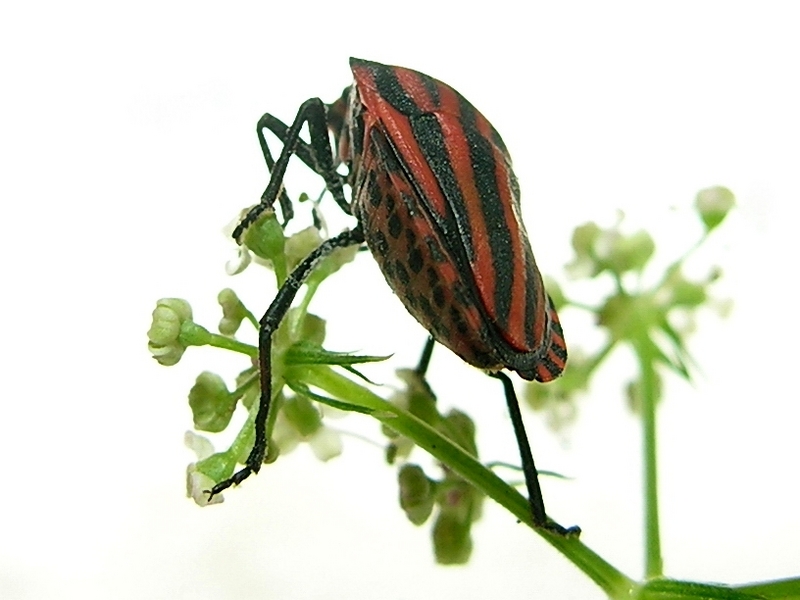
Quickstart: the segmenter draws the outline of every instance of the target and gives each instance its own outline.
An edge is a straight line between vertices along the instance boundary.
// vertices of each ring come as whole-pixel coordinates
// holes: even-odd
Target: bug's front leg
[[[341,177],[335,170],[332,151],[327,127],[325,106],[319,98],[311,98],[302,104],[291,126],[284,131],[280,126],[276,127],[283,135],[283,147],[277,161],[273,159],[263,135],[263,127],[281,122],[268,114],[261,117],[257,128],[260,142],[264,156],[271,173],[270,180],[258,204],[247,213],[233,232],[233,237],[239,241],[246,228],[253,223],[280,198],[281,207],[285,210],[291,204],[283,189],[283,181],[289,160],[293,154],[299,154],[304,161],[313,160],[314,170],[325,178],[326,185],[341,206],[346,206],[349,215],[349,206],[344,197]],[[308,124],[310,144],[306,145],[299,137],[304,124]],[[285,220],[293,211],[289,208],[285,216]]]
[[[348,177],[338,173],[335,168],[335,161],[326,160],[331,153],[327,130],[324,136],[321,131],[316,131],[314,138],[316,144],[309,144],[300,138],[296,146],[295,153],[307,166],[321,176],[326,181],[326,188],[330,191],[340,208],[347,214],[351,214],[351,208],[343,193],[343,185]],[[290,127],[273,115],[267,113],[262,116],[258,123],[257,130],[260,145],[270,172],[275,162],[272,157],[264,135],[264,129],[271,131],[276,137],[284,143],[288,137]],[[282,190],[280,200],[282,210],[285,210],[284,201],[289,202],[286,193]],[[284,225],[288,220],[293,212],[290,205],[289,212],[284,214]],[[331,127],[326,107],[325,117],[326,127]]]
[[[277,136],[285,145],[286,137],[289,127],[271,114],[266,113],[259,120],[257,124],[257,134],[262,152],[270,174],[271,175],[275,167],[275,161],[269,148],[263,131],[265,127],[275,132],[268,124],[276,124],[280,133],[276,133]],[[284,227],[290,221],[294,214],[292,203],[288,196],[284,187],[282,185],[278,200],[282,211]],[[310,157],[310,151],[302,140],[300,140],[296,149],[296,154],[307,164],[309,164],[305,157]]]
[[[365,238],[359,226],[353,230],[347,230],[336,236],[325,241],[307,256],[293,271],[279,290],[260,322],[259,337],[259,366],[261,391],[255,425],[255,439],[253,447],[245,462],[245,466],[231,477],[215,485],[211,490],[207,490],[209,501],[217,494],[234,485],[238,485],[252,474],[258,473],[266,455],[268,441],[267,424],[272,405],[271,364],[271,353],[272,337],[287,313],[298,291],[318,263],[336,249],[363,243]]]

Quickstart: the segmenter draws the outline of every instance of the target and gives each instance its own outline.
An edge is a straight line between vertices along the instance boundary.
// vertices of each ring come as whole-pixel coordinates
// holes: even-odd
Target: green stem
[[[207,344],[214,347],[234,351],[252,357],[258,357],[258,348],[255,346],[241,342],[233,338],[217,334],[211,334]]]
[[[277,256],[271,257],[272,264],[276,279],[278,290],[282,287],[288,276],[288,269],[286,261],[286,256],[282,250]]]
[[[259,372],[253,368],[253,372],[232,392],[231,392],[230,396],[236,398],[240,398],[244,395],[248,388],[255,384],[259,378]]]
[[[674,261],[664,270],[664,274],[660,282],[653,288],[655,292],[662,289],[666,284],[668,282],[674,271],[678,270],[699,247],[705,242],[711,231],[706,230],[700,238],[688,249],[684,253],[681,257]]]
[[[792,578],[788,579],[737,586],[737,590],[750,594],[759,598],[767,599],[800,600],[800,578]]]
[[[306,282],[306,291],[298,305],[298,309],[295,315],[295,319],[289,324],[290,336],[293,339],[297,339],[297,332],[299,331],[303,321],[308,312],[309,306],[322,280],[310,280]]]
[[[245,464],[245,461],[253,446],[255,438],[255,422],[259,407],[258,401],[254,401],[248,410],[248,414],[246,419],[240,430],[227,452],[241,464]],[[272,399],[272,408],[269,412],[267,426],[268,436],[272,431],[283,400],[282,391],[278,389],[274,391]],[[256,383],[256,379],[249,379],[235,391],[238,392],[248,386]],[[258,378],[258,373],[256,370],[254,377]]]
[[[260,328],[260,324],[258,320],[255,316],[250,310],[246,309],[246,314],[245,316],[249,323],[250,322],[253,327],[258,330]]]
[[[541,529],[534,528],[528,502],[523,496],[489,469],[434,429],[405,410],[381,398],[362,386],[337,373],[327,366],[312,366],[308,370],[303,382],[317,387],[337,398],[372,410],[372,416],[399,433],[410,438],[418,445],[474,486],[508,510],[520,521],[526,524],[558,550],[606,592],[611,598],[628,598],[637,585],[577,539],[558,536]]]
[[[589,362],[586,375],[587,379],[602,362],[613,349],[616,345],[616,340],[612,340],[606,344],[607,345],[594,355]]]
[[[661,552],[659,520],[657,474],[656,399],[656,383],[654,367],[654,356],[649,339],[634,341],[635,350],[639,361],[641,373],[641,399],[644,470],[645,547],[645,574],[648,579],[663,576],[663,561]]]
[[[242,462],[249,452],[253,445],[255,437],[255,421],[258,409],[258,403],[254,401],[249,410],[245,422],[226,453],[235,460]]]

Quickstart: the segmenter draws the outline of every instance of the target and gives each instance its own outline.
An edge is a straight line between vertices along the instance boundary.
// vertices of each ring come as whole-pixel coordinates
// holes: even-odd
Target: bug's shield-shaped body
[[[329,111],[332,128],[337,129],[340,158],[350,166],[354,213],[362,225],[368,245],[393,290],[413,316],[441,343],[472,365],[489,370],[513,369],[526,379],[549,381],[561,374],[568,356],[558,317],[544,288],[520,215],[520,192],[505,144],[495,129],[466,99],[448,85],[413,70],[350,59],[355,82]]]

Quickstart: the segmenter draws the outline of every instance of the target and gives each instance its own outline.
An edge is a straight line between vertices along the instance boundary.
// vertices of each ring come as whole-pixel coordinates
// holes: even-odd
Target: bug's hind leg
[[[513,383],[507,375],[501,372],[488,374],[492,377],[498,379],[502,382],[508,407],[515,433],[520,453],[522,468],[525,479],[532,519],[535,526],[564,537],[578,537],[581,530],[576,526],[566,528],[548,518],[546,514],[543,497],[529,442],[526,433]]]

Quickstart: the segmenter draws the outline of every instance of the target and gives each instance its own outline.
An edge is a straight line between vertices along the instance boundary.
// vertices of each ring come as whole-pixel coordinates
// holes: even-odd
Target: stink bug
[[[326,106],[318,97],[303,102],[291,126],[266,113],[257,124],[258,137],[271,177],[260,203],[248,212],[233,233],[236,240],[259,216],[279,201],[285,223],[292,217],[292,205],[282,186],[288,162],[293,153],[323,178],[337,205],[357,219],[357,226],[325,241],[296,267],[260,321],[259,352],[261,393],[254,445],[243,469],[211,489],[212,496],[258,472],[264,459],[267,443],[266,425],[271,403],[271,338],[300,287],[318,261],[339,247],[366,243],[395,294],[432,336],[423,358],[426,365],[433,339],[448,347],[461,358],[502,381],[521,455],[534,525],[561,534],[578,534],[579,528],[566,529],[547,518],[536,471],[511,380],[500,370],[511,369],[527,380],[548,381],[560,376],[568,356],[558,316],[544,288],[520,215],[520,192],[507,149],[499,133],[475,107],[450,86],[413,70],[356,59],[349,60],[355,81],[335,103]],[[275,161],[263,136],[266,128],[284,143],[279,157]],[[308,124],[310,143],[299,138],[303,125]],[[351,203],[344,196],[344,184],[352,188]],[[347,175],[337,173],[337,164],[345,164]],[[332,151],[329,130],[336,140],[336,152]]]

